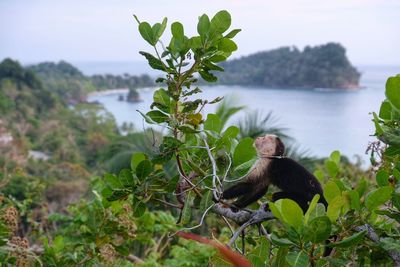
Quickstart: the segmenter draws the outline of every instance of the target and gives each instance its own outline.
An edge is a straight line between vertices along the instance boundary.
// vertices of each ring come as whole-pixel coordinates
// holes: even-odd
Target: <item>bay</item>
[[[309,150],[311,155],[322,157],[326,157],[334,150],[338,150],[355,162],[355,155],[361,156],[365,165],[368,161],[368,157],[365,153],[369,142],[373,141],[374,127],[371,120],[373,111],[379,111],[380,104],[384,98],[385,82],[388,77],[400,73],[400,68],[393,66],[361,66],[357,68],[362,72],[361,85],[362,89],[356,90],[322,89],[282,89],[236,86],[208,86],[202,87],[203,92],[200,97],[211,100],[218,96],[224,96],[238,105],[243,105],[248,107],[229,123],[235,123],[247,113],[257,110],[266,115],[270,110],[278,120],[278,124],[289,129],[288,134],[295,138],[301,148]],[[140,89],[140,95],[143,101],[139,103],[132,103],[117,101],[121,92],[106,94],[91,95],[88,101],[98,101],[115,116],[117,122],[120,126],[124,122],[132,122],[139,131],[148,126],[136,110],[147,112],[152,101],[153,89]],[[206,113],[215,111],[215,106],[209,106],[203,111]]]

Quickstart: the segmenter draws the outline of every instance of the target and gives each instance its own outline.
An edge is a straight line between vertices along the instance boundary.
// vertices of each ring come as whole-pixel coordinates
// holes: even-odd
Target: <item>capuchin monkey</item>
[[[239,198],[232,204],[238,208],[243,208],[260,199],[267,191],[270,184],[277,186],[281,191],[273,194],[272,199],[274,202],[280,199],[287,198],[296,202],[302,209],[304,213],[308,210],[309,203],[316,194],[320,195],[319,202],[325,205],[325,209],[328,205],[323,195],[322,187],[316,177],[295,161],[289,158],[284,157],[285,147],[281,140],[276,135],[267,135],[257,138],[254,143],[257,151],[258,159],[244,179],[240,182],[224,191],[220,199],[228,199]]]

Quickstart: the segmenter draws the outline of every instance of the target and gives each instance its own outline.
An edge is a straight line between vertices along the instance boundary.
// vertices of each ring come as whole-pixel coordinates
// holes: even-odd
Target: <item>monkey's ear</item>
[[[277,137],[276,140],[276,146],[275,155],[278,156],[283,156],[283,155],[285,152],[285,147],[283,143],[279,137]]]

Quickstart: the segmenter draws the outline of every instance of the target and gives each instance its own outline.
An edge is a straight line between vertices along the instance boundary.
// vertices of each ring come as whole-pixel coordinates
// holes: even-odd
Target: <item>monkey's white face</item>
[[[266,135],[261,137],[257,137],[254,143],[257,151],[258,156],[274,156],[276,152],[277,144],[277,138],[279,138],[275,135],[268,134]]]

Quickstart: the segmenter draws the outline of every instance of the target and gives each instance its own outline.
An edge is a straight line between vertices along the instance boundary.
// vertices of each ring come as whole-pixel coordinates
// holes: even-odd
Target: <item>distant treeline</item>
[[[330,43],[313,47],[308,46],[302,51],[295,47],[284,47],[268,51],[257,53],[220,64],[225,68],[225,72],[218,75],[220,83],[225,84],[248,85],[253,85],[269,87],[288,88],[353,88],[358,87],[359,83],[360,74],[355,67],[353,67],[346,56],[346,51],[344,47],[337,43]]]
[[[39,76],[43,83],[44,88],[56,93],[65,99],[71,102],[77,102],[84,101],[88,93],[103,90],[121,88],[127,88],[133,91],[138,88],[150,86],[154,85],[152,78],[148,75],[133,76],[128,74],[120,75],[99,75],[87,76],[74,66],[64,61],[57,62],[59,63],[47,62],[29,66],[27,69]]]

